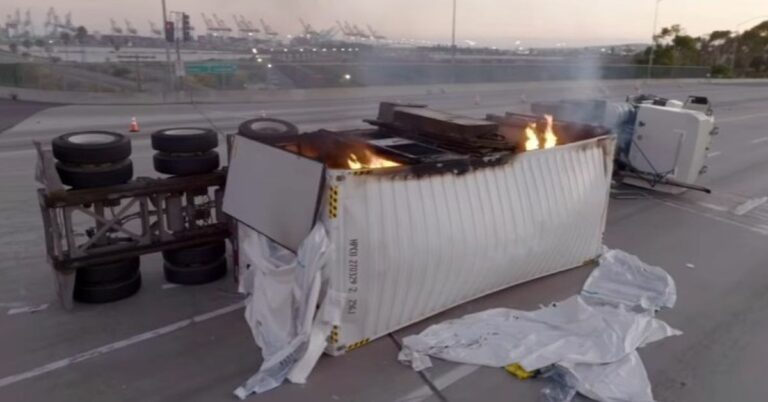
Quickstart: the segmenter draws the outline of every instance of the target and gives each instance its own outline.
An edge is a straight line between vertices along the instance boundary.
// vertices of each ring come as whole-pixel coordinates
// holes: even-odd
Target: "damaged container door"
[[[310,232],[315,221],[326,167],[321,163],[299,155],[287,152],[275,147],[240,136],[235,137],[227,178],[223,207],[224,212],[290,250],[295,252],[302,241]]]

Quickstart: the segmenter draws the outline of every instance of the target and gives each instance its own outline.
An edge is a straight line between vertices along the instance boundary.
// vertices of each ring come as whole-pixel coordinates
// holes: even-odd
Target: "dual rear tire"
[[[160,173],[176,176],[188,176],[209,173],[217,169],[220,165],[219,154],[214,150],[218,145],[218,136],[215,131],[204,128],[171,128],[157,131],[151,134],[152,148],[158,151],[153,157],[153,164],[156,171]]]
[[[131,142],[127,137],[121,134],[107,131],[84,131],[64,134],[57,137],[52,141],[52,152],[57,161],[55,166],[62,183],[76,189],[93,188],[123,184],[131,180],[133,176],[133,165],[129,158],[131,153]]]
[[[129,297],[138,292],[141,286],[141,274],[139,269],[140,261],[139,256],[107,263],[80,268],[76,272],[75,284],[73,296],[74,300],[85,303],[104,303],[116,301]]]
[[[171,283],[185,285],[198,285],[213,282],[225,276],[227,271],[227,260],[225,254],[226,250],[225,241],[221,240],[198,246],[172,250],[167,250],[162,252],[164,261],[164,274],[167,281]]]

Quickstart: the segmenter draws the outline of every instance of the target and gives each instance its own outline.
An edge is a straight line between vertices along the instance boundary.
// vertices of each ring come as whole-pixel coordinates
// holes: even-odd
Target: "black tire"
[[[166,280],[170,283],[185,285],[198,285],[213,282],[225,276],[227,271],[227,262],[226,257],[222,257],[217,260],[209,264],[186,266],[180,267],[164,262],[164,273]]]
[[[299,134],[298,127],[287,121],[271,118],[258,118],[245,121],[239,126],[238,133],[243,136],[250,139],[259,140],[277,138],[287,136],[294,136]]]
[[[225,241],[221,240],[194,247],[170,250],[163,251],[162,254],[165,261],[175,266],[180,266],[209,264],[219,259],[224,255],[226,250]]]
[[[216,170],[219,166],[219,154],[215,151],[208,151],[208,152],[197,154],[170,154],[158,152],[153,156],[153,163],[156,171],[165,174],[179,176],[184,176],[208,173]]]
[[[209,151],[215,149],[218,145],[218,134],[212,130],[204,128],[170,128],[157,131],[151,134],[152,149],[166,153],[200,153]]]
[[[127,298],[137,293],[141,286],[141,276],[139,270],[132,277],[125,281],[94,285],[75,285],[73,296],[74,300],[85,303],[107,303]]]
[[[79,268],[76,272],[76,286],[81,285],[98,285],[107,283],[122,282],[131,279],[139,269],[140,261],[140,257],[134,257],[117,261],[109,263]]]
[[[113,164],[98,166],[85,166],[71,165],[60,162],[56,162],[56,169],[63,184],[79,189],[111,186],[125,183],[131,180],[133,176],[133,166],[130,158],[121,162]]]
[[[102,164],[115,163],[127,159],[131,153],[131,143],[128,137],[121,134],[107,131],[84,131],[82,132],[74,132],[61,135],[53,139],[52,144],[52,149],[54,157],[59,161],[69,164]]]

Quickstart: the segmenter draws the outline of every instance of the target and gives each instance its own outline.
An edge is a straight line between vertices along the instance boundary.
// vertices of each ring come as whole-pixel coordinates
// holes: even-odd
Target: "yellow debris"
[[[536,371],[528,371],[524,369],[519,363],[514,363],[509,365],[505,366],[505,370],[519,379],[524,380],[533,377],[536,373]]]

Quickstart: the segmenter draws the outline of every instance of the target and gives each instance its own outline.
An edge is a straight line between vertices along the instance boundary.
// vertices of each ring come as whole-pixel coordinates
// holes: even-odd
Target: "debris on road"
[[[552,401],[568,401],[576,392],[599,401],[619,400],[652,401],[651,385],[636,349],[669,336],[682,333],[652,315],[656,309],[674,306],[676,295],[674,280],[660,268],[645,264],[636,257],[619,250],[606,250],[598,266],[587,280],[582,293],[534,311],[523,311],[505,308],[498,308],[472,314],[431,326],[419,334],[404,338],[399,360],[418,369],[430,367],[429,356],[461,363],[500,367],[517,364],[524,373],[544,369],[544,376],[556,378],[561,389],[548,388],[544,395]]]
[[[504,368],[507,372],[521,380],[525,380],[534,377],[539,372],[535,371],[528,371],[523,368],[520,364],[515,363],[505,366]]]
[[[661,268],[643,263],[639,258],[620,250],[605,250],[601,257],[599,266],[594,270],[585,283],[580,295],[591,302],[597,301],[612,305],[617,307],[621,305],[629,307],[639,306],[643,310],[657,311],[661,308],[673,308],[677,295],[674,281],[670,275]]]
[[[249,232],[244,240],[245,267],[251,267],[244,272],[240,284],[240,291],[249,295],[246,305],[245,316],[257,344],[261,350],[263,362],[258,372],[235,390],[235,395],[242,399],[253,393],[261,393],[277,387],[288,377],[293,382],[303,382],[325,346],[325,336],[317,337],[314,333],[327,333],[322,324],[327,315],[320,311],[313,327],[313,319],[319,299],[321,269],[329,257],[331,246],[324,227],[318,224],[299,248],[298,256],[294,258],[262,235],[255,232]]]
[[[41,311],[47,309],[50,305],[46,303],[41,305],[33,306],[29,306],[13,308],[8,310],[7,315],[12,315],[26,313],[33,313]]]
[[[620,401],[643,402],[654,402],[651,391],[651,385],[644,366],[637,352],[635,350],[616,362],[608,364],[586,364],[556,365],[551,367],[550,372],[544,375],[552,381],[541,391],[547,402],[569,402],[578,393],[595,400],[609,402]]]
[[[733,213],[736,215],[740,216],[745,214],[757,207],[762,205],[768,202],[768,195],[763,197],[758,197],[750,199],[742,203],[734,208]]]

